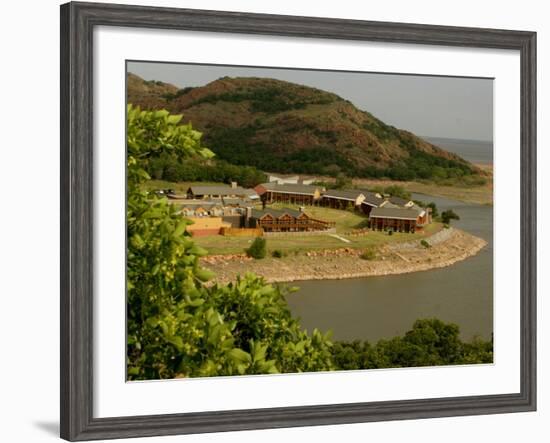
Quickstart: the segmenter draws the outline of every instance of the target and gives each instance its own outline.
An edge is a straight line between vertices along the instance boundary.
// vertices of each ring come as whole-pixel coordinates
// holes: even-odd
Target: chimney
[[[231,187],[232,189],[236,189],[237,187],[237,183],[236,181],[232,181],[231,183]]]
[[[299,210],[302,214],[305,210],[305,206],[300,206],[299,209]]]
[[[250,207],[246,207],[245,225],[246,228],[250,228],[251,227],[250,225],[251,221],[250,220],[252,216],[252,207],[248,206]]]

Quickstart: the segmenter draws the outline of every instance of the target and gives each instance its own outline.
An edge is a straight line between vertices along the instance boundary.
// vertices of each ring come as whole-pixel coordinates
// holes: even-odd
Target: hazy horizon
[[[386,123],[401,129],[408,130],[422,137],[443,138],[489,142],[493,141],[493,83],[492,79],[356,72],[230,66],[191,64],[148,62],[127,62],[128,71],[147,80],[157,80],[172,84],[180,88],[203,86],[224,76],[235,77],[259,77],[279,79],[332,92],[352,102],[357,108],[371,113]]]

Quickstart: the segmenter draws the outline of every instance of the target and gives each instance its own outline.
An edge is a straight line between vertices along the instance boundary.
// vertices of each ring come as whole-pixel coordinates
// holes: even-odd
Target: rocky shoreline
[[[243,254],[208,256],[201,259],[202,266],[216,273],[215,282],[226,283],[247,272],[251,272],[263,276],[269,282],[289,282],[302,280],[341,279],[409,273],[445,267],[475,255],[488,243],[484,240],[455,228],[449,228],[441,231],[425,239],[430,246],[422,245],[420,239],[404,243],[393,243],[377,248],[374,259],[368,260],[360,258],[363,249],[345,248],[307,252],[282,258],[267,258],[260,260],[251,259]]]

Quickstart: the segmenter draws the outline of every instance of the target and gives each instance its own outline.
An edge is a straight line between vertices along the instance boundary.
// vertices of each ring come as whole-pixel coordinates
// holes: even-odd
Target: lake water
[[[334,339],[339,340],[359,339],[372,341],[402,335],[411,328],[416,319],[436,317],[444,321],[459,324],[462,339],[468,340],[476,335],[489,340],[493,330],[493,207],[465,203],[437,197],[414,195],[413,198],[427,202],[434,201],[440,211],[451,208],[461,217],[461,221],[453,221],[453,225],[488,241],[488,245],[475,256],[446,268],[400,275],[340,280],[321,280],[294,282],[301,290],[286,297],[293,315],[300,317],[301,325],[310,331],[315,327],[323,331],[332,330]]]
[[[422,137],[427,141],[448,151],[452,152],[473,163],[488,164],[493,164],[493,143],[485,141],[452,139],[446,138]]]

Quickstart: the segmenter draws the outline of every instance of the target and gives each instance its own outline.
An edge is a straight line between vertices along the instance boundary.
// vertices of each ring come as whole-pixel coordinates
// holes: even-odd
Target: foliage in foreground
[[[451,323],[445,323],[437,319],[425,319],[415,321],[412,329],[402,337],[398,337],[388,340],[380,340],[374,345],[366,341],[336,342],[333,347],[334,363],[337,369],[345,370],[391,368],[486,363],[493,363],[493,342],[475,339],[470,342],[462,342],[459,337],[459,327]]]
[[[262,278],[249,275],[226,286],[204,284],[212,277],[211,273],[201,268],[198,259],[207,252],[196,246],[185,231],[189,222],[176,213],[174,207],[164,198],[158,198],[141,190],[141,184],[150,178],[147,171],[151,161],[165,154],[179,160],[213,157],[213,153],[201,145],[201,134],[188,125],[180,125],[181,116],[170,115],[167,111],[142,111],[129,105],[127,118],[128,182],[127,227],[127,360],[128,379],[135,380],[201,376],[332,370],[331,341],[316,330],[309,336],[292,317],[287,307],[282,290],[266,284]]]

